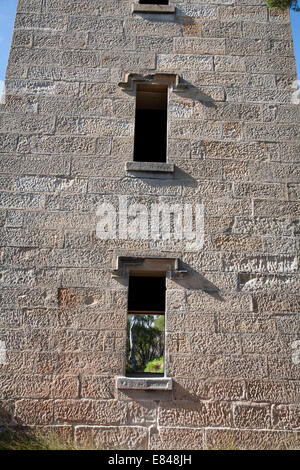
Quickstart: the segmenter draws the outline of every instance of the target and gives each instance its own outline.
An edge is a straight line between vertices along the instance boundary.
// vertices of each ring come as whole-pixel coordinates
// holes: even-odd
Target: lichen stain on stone
[[[77,305],[76,295],[69,289],[59,289],[58,292],[58,303],[60,307],[73,307]]]

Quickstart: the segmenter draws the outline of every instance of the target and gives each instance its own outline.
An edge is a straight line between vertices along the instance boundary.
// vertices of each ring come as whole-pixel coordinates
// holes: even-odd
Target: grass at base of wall
[[[0,431],[0,451],[3,450],[104,450],[104,449],[91,442],[87,443],[77,443],[73,441],[69,441],[54,433],[50,433],[44,434],[36,432],[35,434],[8,430],[4,430],[4,433]],[[277,444],[278,445],[273,444],[260,446],[260,450],[300,450],[300,444],[298,439],[296,440],[292,438]],[[245,450],[257,450],[252,447],[250,449],[244,444],[241,441],[237,443],[234,439],[226,441],[222,445],[210,446],[206,450],[236,451]],[[116,451],[121,450],[129,450],[125,448],[118,449],[114,448],[109,449],[105,448],[105,450],[110,450]]]
[[[0,434],[0,450],[102,450],[91,443],[86,444],[71,442],[54,434],[48,433],[44,436],[42,433],[30,434],[14,431],[6,430]]]

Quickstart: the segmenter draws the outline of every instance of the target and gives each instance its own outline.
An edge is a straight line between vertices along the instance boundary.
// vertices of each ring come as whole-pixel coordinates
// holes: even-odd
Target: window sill
[[[175,14],[175,6],[170,5],[146,4],[133,4],[132,7],[132,12],[135,13],[146,13],[165,14]]]
[[[171,164],[159,162],[148,162],[128,161],[130,162],[126,162],[126,171],[129,172],[160,173],[174,173],[174,164]]]
[[[164,391],[168,391],[172,390],[172,378],[161,377],[161,378],[157,377],[153,378],[149,377],[145,378],[146,377],[126,377],[117,377],[116,384],[118,389],[135,390],[153,391],[154,390]]]

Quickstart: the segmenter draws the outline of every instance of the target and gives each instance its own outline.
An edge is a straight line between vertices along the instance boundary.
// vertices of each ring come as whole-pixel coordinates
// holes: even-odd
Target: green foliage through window
[[[163,365],[164,363],[163,357],[164,353],[164,315],[159,315],[133,314],[129,314],[127,320],[127,355],[126,372],[127,374],[148,372],[151,373],[164,373]],[[160,361],[160,368],[156,364],[156,367],[154,361]],[[152,366],[148,365],[153,362]],[[149,370],[144,370],[148,367]]]

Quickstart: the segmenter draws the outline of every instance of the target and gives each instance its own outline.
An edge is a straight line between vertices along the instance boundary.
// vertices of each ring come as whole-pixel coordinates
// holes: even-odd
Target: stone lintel
[[[170,73],[161,73],[149,74],[145,75],[138,73],[126,73],[125,76],[124,81],[118,83],[118,86],[127,92],[132,92],[136,84],[147,84],[152,85],[157,84],[170,86],[174,92],[185,90],[189,87],[184,83],[182,79],[178,74]]]
[[[160,273],[164,272],[172,279],[182,278],[183,276],[187,274],[187,270],[180,269],[180,262],[179,258],[174,258],[148,257],[120,256],[116,255],[114,261],[114,265],[112,269],[112,277],[122,277],[126,276],[130,272],[137,272],[141,273],[146,272],[153,272],[151,273],[160,272]]]

